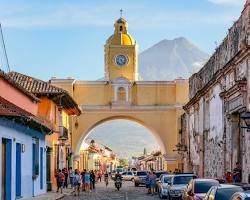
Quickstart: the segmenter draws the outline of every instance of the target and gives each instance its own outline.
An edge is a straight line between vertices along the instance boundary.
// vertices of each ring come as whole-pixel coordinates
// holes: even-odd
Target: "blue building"
[[[46,192],[46,153],[45,136],[53,131],[39,119],[36,116],[38,99],[33,95],[14,83],[0,71],[0,186],[0,200],[12,200],[20,198],[28,198],[39,195]]]

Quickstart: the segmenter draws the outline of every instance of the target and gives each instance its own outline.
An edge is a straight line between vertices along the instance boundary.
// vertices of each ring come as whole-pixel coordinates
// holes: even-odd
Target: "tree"
[[[123,168],[128,168],[129,164],[129,160],[125,158],[123,158],[119,160],[120,162],[120,166],[125,167]]]

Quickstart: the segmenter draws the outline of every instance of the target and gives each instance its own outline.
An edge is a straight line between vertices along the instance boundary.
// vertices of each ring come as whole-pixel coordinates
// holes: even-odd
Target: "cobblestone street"
[[[115,187],[114,188],[114,183],[115,182],[111,181],[108,186],[107,189],[103,182],[101,183],[97,183],[96,185],[96,189],[95,191],[88,194],[81,192],[80,197],[76,196],[76,197],[72,195],[64,197],[63,200],[75,200],[79,199],[96,200],[108,200],[112,199],[117,200],[152,200],[159,199],[157,195],[150,195],[146,194],[146,190],[145,187],[134,187],[133,183],[131,182],[123,182],[123,185],[120,191],[117,191]]]

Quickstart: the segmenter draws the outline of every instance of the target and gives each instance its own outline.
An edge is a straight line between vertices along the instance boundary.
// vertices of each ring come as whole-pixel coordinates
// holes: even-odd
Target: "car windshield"
[[[236,192],[240,192],[244,190],[240,187],[234,187],[232,188],[224,188],[218,189],[215,196],[215,200],[226,200],[230,199],[232,195]]]
[[[128,175],[132,175],[132,172],[128,172]]]
[[[173,177],[164,177],[163,180],[164,183],[170,183],[171,182],[171,178]]]
[[[137,172],[137,175],[140,176],[146,176],[148,174],[144,171],[140,171],[142,172]]]
[[[193,176],[175,176],[173,181],[173,185],[184,184],[188,184],[188,183],[192,178],[193,180]]]
[[[207,192],[212,186],[217,185],[218,185],[218,182],[214,181],[210,181],[204,182],[206,181],[202,182],[204,181],[200,182],[195,182],[194,192],[197,193],[207,193]]]
[[[158,178],[163,174],[167,173],[165,172],[156,172],[155,174],[157,177]]]

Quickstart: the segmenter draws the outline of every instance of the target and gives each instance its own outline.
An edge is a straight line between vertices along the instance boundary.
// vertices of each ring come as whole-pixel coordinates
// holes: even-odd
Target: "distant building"
[[[82,172],[84,169],[88,170],[92,170],[112,172],[118,166],[119,160],[118,158],[109,147],[100,145],[94,142],[96,141],[92,140],[89,145],[88,143],[83,142],[80,153],[80,158],[78,162],[75,164]]]

